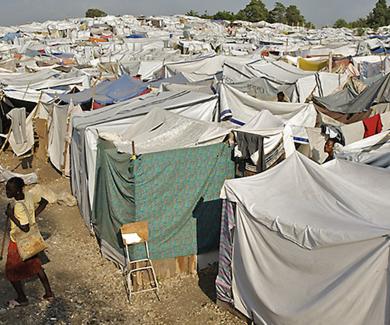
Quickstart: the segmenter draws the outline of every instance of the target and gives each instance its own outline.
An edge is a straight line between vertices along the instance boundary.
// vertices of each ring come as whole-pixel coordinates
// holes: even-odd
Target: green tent
[[[101,243],[110,247],[102,252],[110,259],[115,259],[113,252],[123,255],[123,248],[119,230],[121,225],[132,222],[147,220],[149,227],[149,246],[152,259],[163,259],[204,253],[218,248],[221,210],[220,190],[225,180],[234,177],[234,164],[231,158],[231,149],[224,143],[145,154],[132,161],[129,154],[119,153],[112,143],[104,140],[99,140],[98,147],[95,197],[93,211],[93,221],[95,232]],[[139,247],[132,252],[135,258],[141,257],[142,251]]]

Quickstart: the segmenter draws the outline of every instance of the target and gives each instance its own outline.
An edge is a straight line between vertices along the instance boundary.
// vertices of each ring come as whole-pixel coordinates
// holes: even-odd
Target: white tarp
[[[45,104],[48,104],[54,101],[54,97],[50,96],[46,92],[42,91],[38,91],[33,89],[28,89],[22,90],[18,89],[4,88],[3,90],[5,95],[10,98],[30,102],[37,103],[41,102]],[[64,91],[55,91],[59,93],[64,93]]]
[[[167,111],[159,109],[155,109],[135,123],[126,128],[125,132],[119,133],[114,131],[113,133],[100,133],[99,135],[103,138],[113,141],[119,152],[129,153],[132,154],[132,142],[134,142],[136,150],[136,154],[140,154],[163,151],[221,142],[226,135],[231,131],[215,123],[192,119]]]
[[[23,179],[26,185],[29,185],[34,184],[38,182],[38,178],[36,174],[35,173],[23,174],[11,172],[11,171],[0,166],[0,183],[8,181],[11,178],[15,177],[19,177]]]
[[[388,302],[389,285],[388,280],[390,220],[388,213],[390,206],[390,174],[387,170],[340,160],[333,161],[324,166],[318,165],[297,152],[276,167],[256,176],[226,181],[221,196],[236,204],[236,225],[234,231],[232,268],[233,272],[233,281],[232,285],[234,306],[257,324],[284,324],[288,325],[315,324],[349,324],[353,325],[376,324],[388,324],[390,312]]]
[[[366,164],[379,167],[386,168],[390,168],[390,131],[386,131],[381,133],[361,140],[353,143],[344,147],[338,152],[335,153],[336,157],[342,159]]]

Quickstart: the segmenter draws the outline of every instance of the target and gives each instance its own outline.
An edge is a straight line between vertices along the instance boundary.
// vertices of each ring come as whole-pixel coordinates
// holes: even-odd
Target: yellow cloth
[[[319,71],[326,67],[327,66],[329,61],[328,59],[324,60],[320,60],[316,61],[305,60],[304,58],[298,58],[298,67],[303,70],[308,71]]]
[[[35,224],[35,204],[39,202],[42,199],[37,197],[32,194],[27,192],[24,200],[16,201],[14,208],[14,212],[15,218],[17,218],[21,225],[26,225],[30,223]],[[11,219],[10,224],[10,237],[11,241],[16,242],[13,236],[18,228],[15,223]]]

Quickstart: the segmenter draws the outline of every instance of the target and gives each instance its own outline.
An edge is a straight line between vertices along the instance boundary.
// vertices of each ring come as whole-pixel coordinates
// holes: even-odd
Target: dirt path
[[[41,300],[43,290],[37,279],[26,283],[26,291],[30,299],[30,306],[23,308],[0,312],[0,324],[116,324],[120,323],[131,324],[245,324],[241,320],[214,305],[215,293],[214,283],[216,268],[211,268],[197,276],[184,276],[162,281],[160,295],[162,301],[158,301],[152,292],[136,296],[131,304],[127,303],[122,274],[112,264],[101,257],[96,241],[89,233],[76,207],[66,207],[55,204],[50,206],[43,212],[38,221],[42,232],[48,236],[49,249],[47,254],[50,261],[45,267],[56,296],[55,301],[48,303]],[[49,165],[34,165],[42,183],[46,183],[57,190],[69,190],[69,181],[59,176]],[[14,298],[14,292],[4,275],[5,260],[0,263],[0,306],[4,306],[7,300]],[[3,184],[0,184],[0,235],[2,236],[5,218],[3,212],[6,204]],[[17,161],[8,156],[3,156],[0,163],[4,167],[17,166]]]

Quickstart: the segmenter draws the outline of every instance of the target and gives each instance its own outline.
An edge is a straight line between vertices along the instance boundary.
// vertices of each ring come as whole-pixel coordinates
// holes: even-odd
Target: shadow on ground
[[[199,279],[198,284],[201,289],[208,297],[208,298],[214,302],[216,302],[217,298],[216,291],[215,282],[218,272],[218,263],[214,263],[207,268],[203,270],[202,270],[198,273],[198,277]]]

